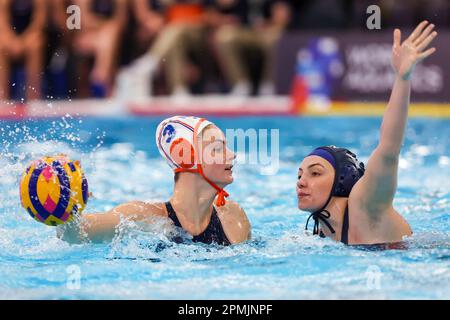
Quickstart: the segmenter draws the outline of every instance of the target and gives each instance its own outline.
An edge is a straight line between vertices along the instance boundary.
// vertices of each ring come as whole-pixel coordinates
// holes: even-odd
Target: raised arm
[[[105,213],[86,214],[75,217],[73,221],[57,227],[57,236],[63,240],[72,243],[81,243],[87,241],[98,242],[111,241],[115,235],[117,226],[125,219],[129,221],[140,221],[147,220],[153,216],[162,216],[166,214],[161,205],[142,202],[138,201],[134,201],[120,205]]]
[[[402,43],[400,29],[395,29],[392,57],[392,65],[395,72],[395,80],[389,102],[382,121],[379,143],[369,159],[365,174],[355,187],[351,196],[357,199],[363,210],[375,218],[391,208],[397,185],[397,175],[399,155],[403,140],[407,120],[411,86],[411,76],[417,63],[423,60],[435,52],[435,48],[426,49],[438,33],[433,31],[434,25],[424,21],[418,25],[411,35]]]

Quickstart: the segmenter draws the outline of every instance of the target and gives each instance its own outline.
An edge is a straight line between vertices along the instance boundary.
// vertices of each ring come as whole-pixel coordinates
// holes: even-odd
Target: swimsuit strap
[[[214,206],[213,209],[210,221],[206,229],[200,234],[192,237],[194,242],[200,242],[208,244],[215,242],[221,245],[230,245],[231,243],[224,232],[222,224],[219,218]],[[168,213],[168,217],[174,222],[175,226],[182,228],[181,223],[180,223],[175,211],[169,201],[165,203]]]
[[[347,245],[348,245],[348,237],[349,223],[349,219],[348,204],[347,204],[344,215],[343,223],[342,227],[341,238],[341,242]]]

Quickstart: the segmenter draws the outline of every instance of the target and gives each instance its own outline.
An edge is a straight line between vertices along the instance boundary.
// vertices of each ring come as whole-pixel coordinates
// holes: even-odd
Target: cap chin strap
[[[179,168],[175,169],[175,173],[182,172],[199,173],[214,189],[218,191],[217,192],[218,197],[216,202],[216,206],[220,207],[226,205],[226,200],[224,199],[230,195],[222,188],[218,186],[204,175],[201,165],[198,165],[198,169],[189,169]]]
[[[331,215],[329,211],[325,209],[331,200],[334,194],[334,190],[337,182],[337,171],[336,167],[338,163],[334,153],[330,152],[327,150],[332,156],[333,161],[331,161],[322,155],[316,154],[321,157],[327,161],[333,166],[335,171],[333,184],[331,190],[330,194],[326,202],[321,209],[317,210],[311,214],[308,218],[306,223],[305,230],[308,230],[308,225],[311,218],[313,218],[314,222],[313,233],[315,235],[319,233],[319,221],[326,225],[332,234],[335,234],[335,231],[327,219],[331,218]],[[321,231],[320,236],[323,236]]]
[[[197,137],[198,129],[203,121],[206,119],[202,118],[196,125],[194,129],[193,135],[194,149],[195,150],[194,155],[195,163],[197,163],[197,169],[179,168],[174,170],[175,173],[184,172],[197,173],[205,179],[217,192],[218,197],[216,202],[216,206],[218,207],[225,206],[226,202],[225,198],[230,195],[222,188],[221,188],[216,184],[206,177],[203,171],[201,164],[199,164],[197,156],[197,146],[198,141]]]
[[[315,235],[319,234],[319,221],[326,225],[332,234],[336,233],[334,229],[331,225],[327,220],[331,217],[331,215],[329,211],[325,209],[331,200],[332,196],[333,196],[333,192],[331,192],[329,197],[324,206],[320,209],[312,213],[308,218],[306,223],[305,230],[308,230],[308,225],[311,218],[313,218],[314,222],[313,231],[313,235]]]
[[[308,230],[308,226],[310,218],[312,217],[314,221],[313,234],[316,235],[319,233],[319,220],[327,226],[330,231],[334,234],[335,232],[334,228],[331,225],[327,220],[331,215],[329,211],[325,210],[320,210],[322,211],[317,211],[311,214],[308,218],[306,224],[305,230]]]

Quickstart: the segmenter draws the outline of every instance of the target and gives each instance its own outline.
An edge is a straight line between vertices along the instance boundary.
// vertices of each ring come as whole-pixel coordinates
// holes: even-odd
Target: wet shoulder
[[[228,238],[232,243],[238,243],[243,242],[249,239],[251,234],[251,225],[246,214],[244,210],[238,203],[234,201],[228,200],[224,206],[220,207],[216,207],[217,213],[223,227],[224,231]]]

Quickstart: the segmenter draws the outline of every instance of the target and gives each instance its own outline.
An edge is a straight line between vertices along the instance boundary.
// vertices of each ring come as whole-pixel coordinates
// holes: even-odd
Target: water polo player
[[[66,241],[74,243],[80,242],[86,239],[97,242],[110,240],[114,237],[116,228],[123,219],[134,221],[144,221],[153,216],[168,217],[174,225],[183,229],[192,236],[194,242],[213,243],[226,245],[244,242],[250,238],[250,224],[244,211],[237,203],[225,199],[228,195],[224,188],[233,182],[232,170],[235,154],[227,148],[225,137],[222,131],[212,123],[204,119],[193,117],[185,117],[177,116],[165,120],[160,123],[156,132],[156,143],[161,154],[175,172],[175,182],[174,191],[170,201],[163,203],[149,203],[138,201],[123,204],[103,214],[84,214],[73,222],[58,226],[58,236]]]
[[[418,25],[409,37],[401,44],[401,30],[395,29],[394,36],[392,58],[392,65],[395,72],[395,80],[389,102],[383,118],[379,143],[368,160],[367,168],[357,160],[356,156],[346,149],[333,147],[320,147],[311,152],[302,162],[299,169],[297,185],[298,205],[299,209],[310,212],[306,227],[312,217],[314,221],[313,233],[332,238],[337,241],[352,245],[363,244],[395,243],[412,234],[409,224],[393,207],[393,201],[396,190],[399,156],[404,134],[407,118],[411,87],[411,78],[415,65],[435,52],[435,48],[426,49],[437,34],[433,29],[434,25],[424,21]]]

